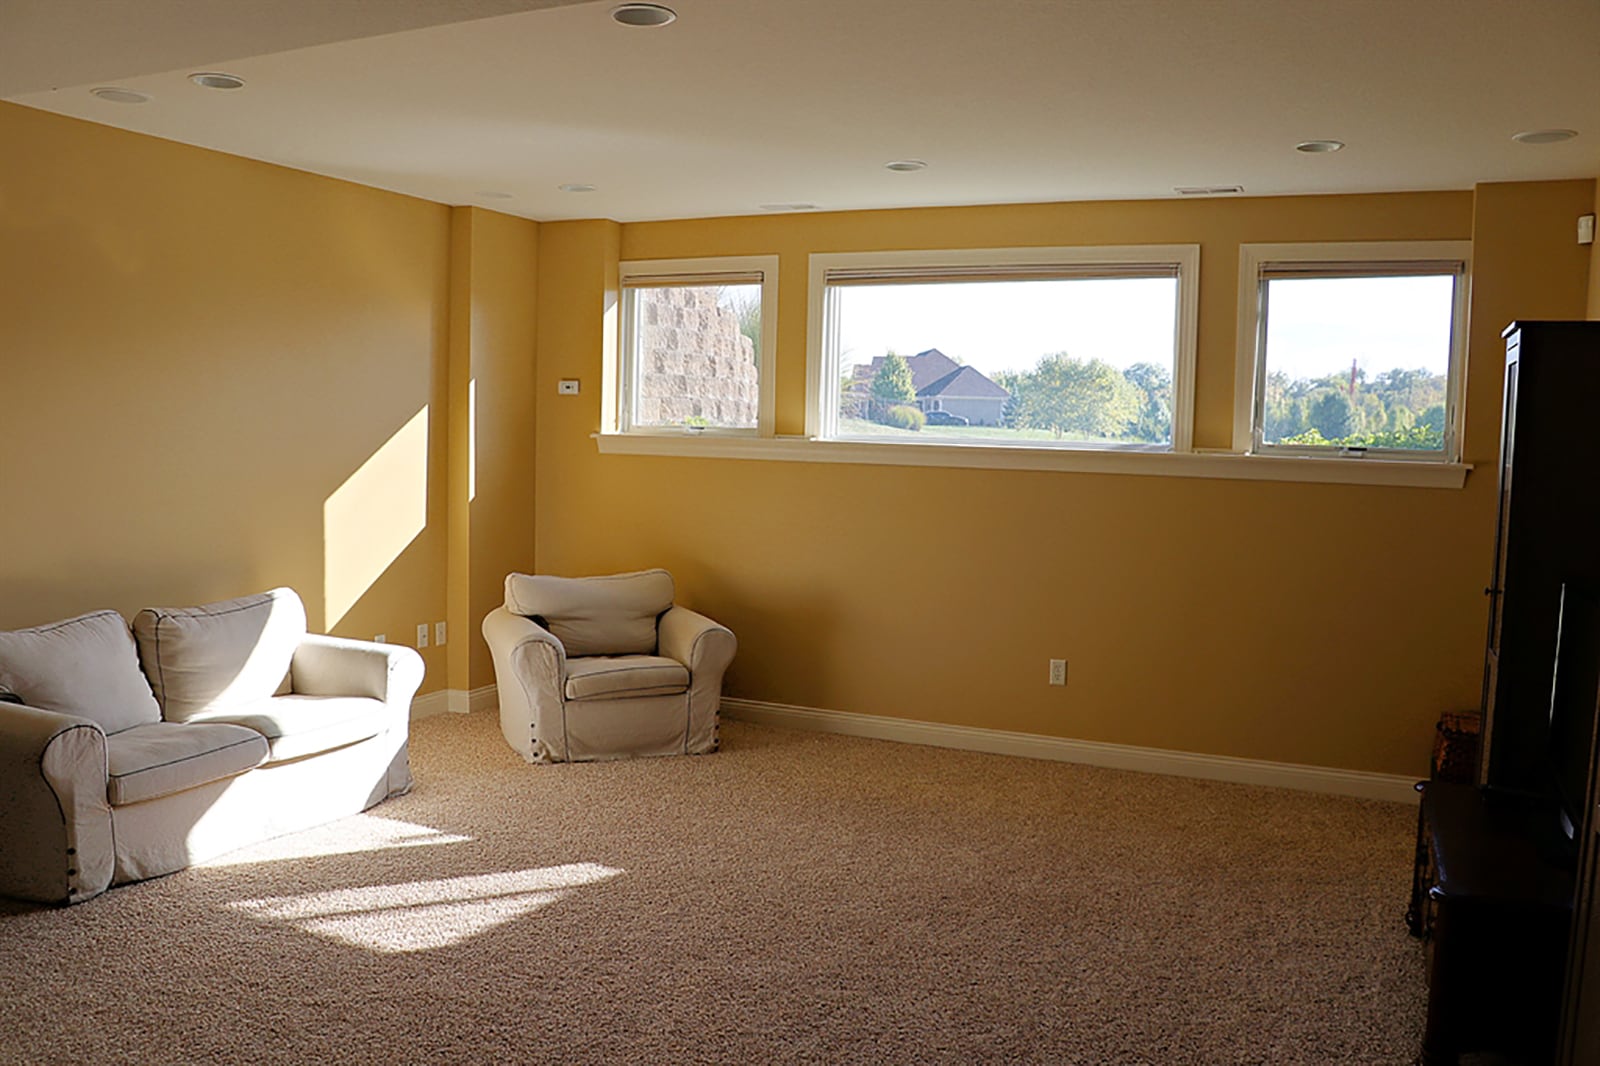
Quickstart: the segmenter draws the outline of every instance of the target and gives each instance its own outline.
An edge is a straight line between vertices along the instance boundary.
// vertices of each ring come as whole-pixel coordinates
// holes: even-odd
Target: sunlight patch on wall
[[[299,860],[385,850],[471,842],[472,838],[445,832],[426,826],[362,813],[334,823],[282,837],[238,850],[200,864],[207,867],[223,867],[292,860]]]
[[[577,889],[611,880],[625,871],[594,863],[578,863],[551,867],[388,885],[381,885],[231,903],[231,908],[262,920],[283,922],[314,935],[378,953],[406,953],[447,947],[548,906],[572,894]]]
[[[476,378],[469,380],[468,401],[468,456],[467,460],[468,496],[469,503],[476,498],[476,453],[477,429]]]
[[[324,537],[325,627],[331,630],[426,527],[429,411],[425,405],[324,502]]]

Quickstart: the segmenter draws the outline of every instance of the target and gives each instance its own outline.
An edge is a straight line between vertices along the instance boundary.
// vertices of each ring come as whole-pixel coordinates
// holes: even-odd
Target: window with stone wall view
[[[623,290],[628,428],[755,429],[759,420],[762,286],[756,284],[660,285],[628,287]]]
[[[836,437],[953,443],[1165,449],[1173,445],[1179,279],[1166,277],[1086,277],[1013,280],[847,283],[829,287],[838,376]]]
[[[1264,279],[1260,305],[1265,321],[1258,382],[1257,431],[1258,444],[1291,448],[1327,447],[1438,452],[1445,448],[1456,275],[1443,273],[1426,275],[1289,278]]]

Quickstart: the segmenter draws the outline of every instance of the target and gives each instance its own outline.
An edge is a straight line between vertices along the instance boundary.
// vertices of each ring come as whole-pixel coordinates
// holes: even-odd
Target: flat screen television
[[[1600,596],[1594,587],[1569,581],[1562,586],[1556,656],[1550,703],[1547,758],[1551,787],[1559,809],[1562,832],[1571,841],[1581,825],[1589,794],[1589,779],[1594,750],[1597,703],[1600,699]]]

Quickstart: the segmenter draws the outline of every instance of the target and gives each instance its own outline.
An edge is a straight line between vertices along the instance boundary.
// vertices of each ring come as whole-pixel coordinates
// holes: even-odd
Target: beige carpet
[[[413,742],[416,791],[357,817],[63,910],[0,906],[0,1060],[9,1063],[975,1063],[1409,1063],[1418,1044],[1425,1001],[1420,947],[1403,932],[1415,809],[1401,806],[723,723],[724,751],[708,757],[549,767],[526,766],[502,742],[492,713],[420,721]]]

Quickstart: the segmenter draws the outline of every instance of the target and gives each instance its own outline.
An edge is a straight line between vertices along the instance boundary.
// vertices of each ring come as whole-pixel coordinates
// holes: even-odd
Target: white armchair
[[[601,577],[571,578],[513,573],[506,578],[506,604],[487,615],[482,628],[495,663],[502,731],[509,745],[530,762],[582,761],[640,756],[707,753],[715,751],[722,679],[736,652],[736,640],[731,630],[674,603],[672,575],[661,569]]]

